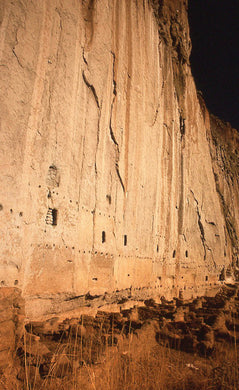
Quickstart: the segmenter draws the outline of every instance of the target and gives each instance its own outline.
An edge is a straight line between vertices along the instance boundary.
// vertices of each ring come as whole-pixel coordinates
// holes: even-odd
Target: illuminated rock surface
[[[42,315],[75,309],[96,296],[112,305],[124,296],[136,301],[152,298],[202,295],[222,279],[228,266],[235,265],[238,257],[239,210],[238,205],[238,157],[239,135],[230,126],[209,115],[201,96],[197,94],[189,63],[191,45],[189,35],[186,1],[130,1],[126,0],[14,1],[5,0],[1,5],[1,108],[2,124],[0,136],[1,160],[1,240],[0,274],[1,286],[19,287],[26,301],[26,315],[32,319]]]

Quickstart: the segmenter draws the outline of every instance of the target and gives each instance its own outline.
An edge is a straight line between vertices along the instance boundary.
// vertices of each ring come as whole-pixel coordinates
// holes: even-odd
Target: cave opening
[[[124,235],[124,246],[127,246],[127,235]]]

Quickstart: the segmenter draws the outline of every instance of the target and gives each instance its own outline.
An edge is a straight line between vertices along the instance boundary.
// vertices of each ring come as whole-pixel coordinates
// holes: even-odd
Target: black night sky
[[[209,110],[220,118],[231,123],[231,125],[239,130],[239,0],[189,0],[189,12],[190,32],[193,46],[191,57],[192,72],[198,89],[202,91],[206,103]]]

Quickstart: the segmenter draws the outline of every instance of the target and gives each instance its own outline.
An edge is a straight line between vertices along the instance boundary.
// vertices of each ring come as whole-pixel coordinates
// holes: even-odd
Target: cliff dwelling
[[[139,303],[149,307],[152,315],[166,307],[166,318],[178,322],[191,308],[189,304],[183,308],[182,300],[193,300],[196,310],[201,304],[202,318],[206,317],[210,298],[203,301],[200,297],[216,293],[220,287],[224,288],[217,298],[221,303],[236,297],[233,287],[224,287],[225,280],[232,281],[238,271],[239,253],[239,188],[238,161],[239,133],[228,124],[209,113],[201,93],[197,91],[190,67],[191,42],[188,23],[187,0],[70,0],[14,1],[6,0],[0,5],[1,27],[0,55],[1,67],[1,108],[2,124],[0,135],[1,163],[0,210],[0,300],[3,313],[11,313],[8,331],[16,341],[24,320],[26,336],[37,343],[42,335],[52,344],[59,336],[59,327],[72,326],[74,315],[93,315],[98,330],[101,316],[97,310],[121,313],[118,317],[106,315],[111,331],[116,320],[118,333],[125,331],[127,337],[131,322],[137,331],[147,316],[142,308],[136,313]],[[15,341],[0,350],[0,368],[16,348]],[[207,352],[212,348],[198,340],[196,346]],[[41,378],[45,378],[44,363],[37,368]],[[208,324],[200,323],[202,335],[208,330]],[[125,309],[126,326],[119,318]],[[0,325],[0,334],[7,334],[6,327]],[[31,354],[22,347],[21,356]],[[93,326],[87,316],[89,330]],[[177,303],[180,308],[173,312]]]
[[[228,173],[234,163],[234,157],[224,162],[230,146],[238,147],[238,133],[209,114],[201,97],[197,93],[190,68],[189,59],[191,48],[186,8],[182,1],[163,1],[159,11],[157,2],[139,1],[73,1],[69,3],[55,0],[50,2],[6,2],[3,7],[3,45],[1,50],[3,94],[2,99],[2,142],[1,229],[2,238],[0,272],[3,286],[13,287],[17,282],[27,303],[27,312],[29,316],[51,311],[48,305],[61,297],[62,301],[74,296],[111,294],[129,289],[134,297],[175,297],[183,293],[185,297],[201,295],[209,288],[218,285],[222,270],[236,261],[238,254],[238,181],[235,175]],[[217,138],[222,131],[228,134],[228,146],[223,151]]]

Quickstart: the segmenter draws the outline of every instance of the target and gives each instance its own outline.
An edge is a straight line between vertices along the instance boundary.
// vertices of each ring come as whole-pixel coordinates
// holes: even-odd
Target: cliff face
[[[0,278],[2,286],[19,286],[27,300],[27,314],[31,317],[54,310],[53,298],[62,302],[78,296],[112,294],[123,290],[132,297],[143,298],[147,296],[176,296],[183,291],[185,296],[202,294],[213,284],[217,284],[221,272],[238,257],[238,134],[208,114],[203,102],[198,98],[189,63],[190,43],[186,1],[107,0],[33,1],[5,1],[1,6],[1,45],[0,49],[2,85],[1,174],[1,236],[5,238],[1,246]]]
[[[211,132],[208,135],[213,167],[213,171],[216,185],[216,189],[218,193],[225,220],[225,227],[230,244],[229,247],[232,252],[232,265],[239,266],[239,244],[238,240],[239,222],[239,174],[239,160],[238,156],[239,150],[239,135],[237,131],[231,128],[230,123],[224,123],[212,115],[210,117],[210,128]]]

